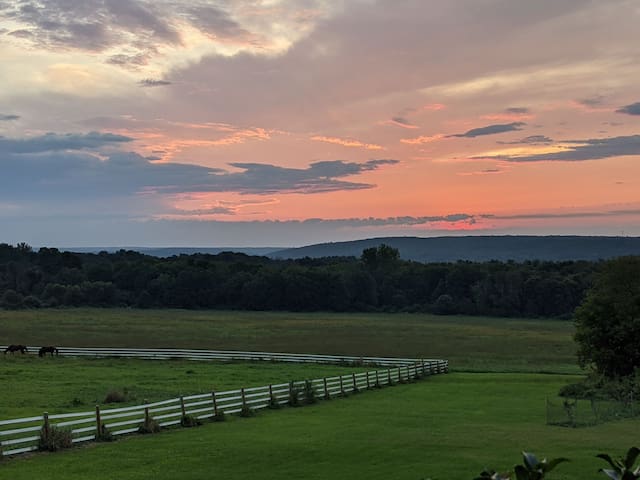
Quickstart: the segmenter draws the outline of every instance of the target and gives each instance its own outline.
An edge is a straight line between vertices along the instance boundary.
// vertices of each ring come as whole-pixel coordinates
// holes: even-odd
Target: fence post
[[[213,405],[214,417],[218,417],[218,411],[217,402],[216,398],[215,391],[213,391],[211,392]]]
[[[379,375],[378,370],[375,370],[376,386],[378,388],[382,387],[381,386],[379,380]]]
[[[150,422],[149,407],[145,407],[144,412],[145,421],[144,419],[145,425],[149,425]]]
[[[186,416],[186,411],[183,397],[181,394],[180,398],[180,402],[182,415],[183,417]]]
[[[96,439],[97,439],[102,435],[102,431],[101,418],[99,405],[96,405],[95,409],[96,421]]]
[[[244,387],[241,388],[242,407],[244,409],[246,408],[246,404],[245,391]]]
[[[398,382],[400,383],[402,382],[401,369],[400,367],[397,367],[398,371]]]
[[[356,393],[358,390],[356,379],[355,372],[352,372],[353,391],[353,393]]]
[[[340,387],[341,395],[345,396],[344,395],[343,380],[342,375],[339,376],[340,382]]]
[[[325,377],[323,378],[324,390],[324,396],[325,400],[328,400],[330,397],[328,390],[327,383],[327,378]]]
[[[407,382],[410,382],[410,370],[408,364],[406,367]]]
[[[425,367],[425,363],[424,359],[421,359],[422,375],[424,376],[426,374]]]
[[[44,436],[46,441],[48,441],[50,437],[50,428],[49,417],[48,412],[44,412],[43,415],[43,430]]]
[[[273,391],[272,384],[269,384],[269,398],[268,405],[271,405],[271,403],[274,397],[273,396]]]
[[[388,377],[388,385],[391,386],[392,384],[391,374],[391,370],[390,367],[387,371]]]
[[[370,388],[370,384],[369,373],[371,372],[367,371],[366,374],[366,378],[367,390],[371,389]]]

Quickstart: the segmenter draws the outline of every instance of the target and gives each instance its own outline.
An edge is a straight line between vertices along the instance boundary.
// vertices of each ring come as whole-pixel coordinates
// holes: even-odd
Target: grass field
[[[174,310],[87,309],[64,310],[0,311],[0,342],[39,345],[145,347],[173,347],[357,355],[403,356],[448,359],[453,370],[464,371],[580,373],[576,365],[572,322],[566,321],[493,318],[487,317],[439,316],[423,314],[362,314],[192,311]]]
[[[38,415],[45,411],[57,413],[92,410],[96,404],[104,405],[105,396],[111,391],[127,392],[128,401],[114,406],[122,406],[163,400],[189,394],[228,390],[243,387],[263,386],[268,384],[315,378],[363,370],[329,365],[258,362],[244,363],[200,362],[183,360],[151,361],[133,359],[49,358],[42,359],[32,356],[0,356],[0,383],[3,392],[12,392],[2,395],[0,406],[0,420]]]
[[[568,456],[572,463],[561,465],[549,478],[558,480],[600,478],[596,471],[604,464],[593,456],[603,451],[621,455],[627,447],[637,442],[640,420],[616,422],[586,429],[574,429],[545,426],[544,399],[574,377],[563,375],[454,373],[449,375],[432,377],[422,382],[375,391],[298,409],[264,412],[251,419],[234,418],[222,424],[208,424],[195,429],[177,429],[150,436],[134,436],[109,444],[90,445],[67,451],[8,460],[0,468],[0,477],[15,480],[42,478],[75,480],[148,479],[158,480],[223,478],[228,479],[382,479],[415,480],[430,477],[441,480],[472,479],[485,465],[507,470],[520,460],[520,451],[525,449],[543,456]]]
[[[63,452],[8,459],[0,467],[0,478],[29,479],[45,476],[52,479],[245,479],[307,478],[312,479],[471,479],[484,467],[508,469],[520,460],[521,449],[547,457],[568,456],[573,462],[560,466],[550,479],[598,479],[597,469],[604,464],[594,456],[603,451],[618,455],[637,442],[638,420],[627,420],[578,430],[545,425],[545,398],[555,397],[560,386],[578,379],[572,323],[564,321],[398,315],[164,311],[76,309],[0,313],[0,343],[52,344],[74,346],[182,347],[315,353],[449,358],[453,373],[416,383],[365,393],[304,408],[261,412],[255,419],[232,418],[227,422],[190,429],[174,429],[150,436],[131,436],[110,444],[91,444]],[[20,358],[1,358],[2,382],[15,395],[11,401],[4,393],[1,408],[44,410],[42,396],[53,388],[52,404],[74,411],[74,391],[81,392],[80,401],[91,405],[104,394],[106,386],[135,388],[135,397],[164,395],[236,386],[328,374],[331,367],[279,364],[215,364],[178,361],[91,360]],[[15,379],[27,375],[29,389]],[[99,379],[94,386],[87,378]]]

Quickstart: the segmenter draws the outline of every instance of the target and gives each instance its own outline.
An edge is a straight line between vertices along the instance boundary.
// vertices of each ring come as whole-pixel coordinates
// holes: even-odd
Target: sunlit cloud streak
[[[358,148],[362,148],[368,150],[383,150],[383,147],[380,145],[362,142],[358,140],[324,136],[317,135],[312,137],[311,136],[311,140],[322,142],[330,143],[340,145],[345,147]]]
[[[564,141],[559,143],[564,144],[564,149],[554,152],[529,155],[497,155],[473,157],[475,159],[489,159],[513,162],[571,161],[583,161],[596,160],[624,156],[633,156],[640,155],[640,135],[633,135],[629,136],[625,136],[597,139],[575,140]]]
[[[147,78],[149,79],[144,79],[138,82],[140,86],[145,87],[154,87],[167,86],[172,84],[172,82],[164,80],[155,79],[151,79]]]

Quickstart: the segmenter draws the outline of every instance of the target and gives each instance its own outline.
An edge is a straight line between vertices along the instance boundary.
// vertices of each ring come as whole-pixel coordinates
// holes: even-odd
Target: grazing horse
[[[6,355],[7,352],[14,353],[18,351],[19,351],[23,354],[28,352],[28,348],[24,345],[20,345],[12,344],[14,345],[10,345],[5,349],[4,354]]]
[[[59,353],[59,352],[57,348],[53,346],[48,346],[46,347],[42,347],[40,348],[38,353],[39,357],[44,357],[48,353],[50,353],[53,358],[55,352],[56,357]]]

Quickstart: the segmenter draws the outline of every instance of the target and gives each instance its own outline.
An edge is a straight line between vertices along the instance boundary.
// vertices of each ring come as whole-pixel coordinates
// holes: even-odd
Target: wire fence
[[[547,399],[546,404],[546,424],[551,425],[562,426],[575,428],[592,426],[607,422],[634,417],[640,415],[640,402],[632,398],[627,401],[597,399]]]
[[[311,362],[353,365],[375,365],[383,368],[365,372],[315,379],[218,392],[214,391],[128,407],[103,409],[98,405],[91,411],[57,414],[45,412],[41,415],[18,419],[0,420],[0,457],[40,450],[54,434],[62,429],[67,433],[72,444],[139,432],[153,424],[163,427],[188,424],[208,419],[218,419],[227,414],[249,414],[256,410],[311,403],[318,399],[328,399],[366,390],[410,382],[431,375],[448,373],[448,360],[316,355],[258,352],[161,349],[59,348],[60,355],[71,356],[115,357],[158,359],[180,358],[194,360]],[[30,353],[35,353],[37,348],[29,347]]]

